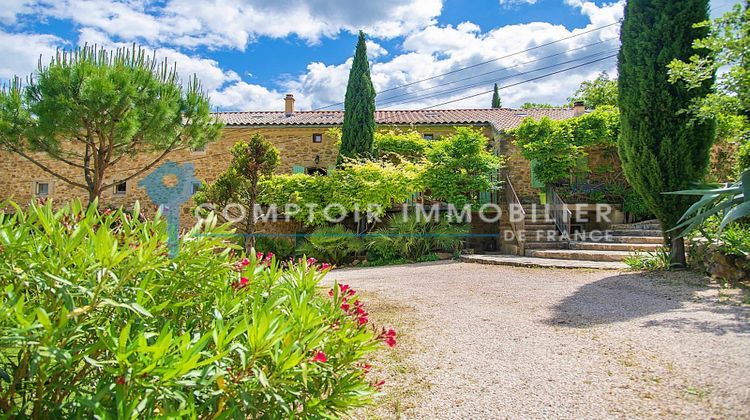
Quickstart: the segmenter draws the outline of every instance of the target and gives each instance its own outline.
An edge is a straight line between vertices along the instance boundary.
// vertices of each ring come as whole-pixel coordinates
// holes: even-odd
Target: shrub
[[[340,264],[344,263],[362,250],[363,246],[361,239],[351,231],[345,228],[343,225],[338,224],[336,225],[316,228],[311,234],[307,236],[307,241],[302,245],[301,250],[306,256],[310,256],[320,260],[329,261],[335,264]]]
[[[415,131],[403,132],[399,131],[390,130],[385,132],[376,132],[374,142],[374,155],[379,158],[383,159],[387,159],[397,163],[403,159],[408,161],[415,162],[421,161],[424,158],[429,147],[429,142],[423,138],[421,134]]]
[[[488,140],[480,131],[464,127],[457,127],[455,134],[443,140],[433,142],[427,154],[428,162],[425,169],[422,173],[423,184],[427,189],[433,199],[461,207],[468,204],[477,204],[479,200],[479,194],[497,187],[493,180],[504,160],[487,151],[488,145]]]
[[[261,183],[262,193],[259,202],[265,205],[275,204],[281,211],[286,204],[294,204],[300,207],[301,211],[291,217],[307,225],[322,225],[327,223],[326,216],[336,220],[345,212],[350,214],[358,210],[363,213],[371,210],[375,216],[381,216],[395,203],[403,203],[415,193],[422,190],[420,179],[421,166],[409,163],[396,165],[385,162],[366,162],[345,163],[327,176],[312,176],[300,174],[290,175],[278,175]]]
[[[202,417],[245,418],[333,417],[344,414],[349,408],[366,404],[377,389],[368,381],[363,360],[383,341],[393,346],[395,333],[370,329],[365,314],[348,307],[362,307],[354,292],[345,286],[335,287],[326,297],[318,292],[317,285],[329,268],[308,261],[282,267],[276,260],[254,255],[242,260],[223,241],[228,231],[212,219],[199,223],[181,242],[181,250],[174,259],[168,259],[166,225],[163,220],[139,221],[120,211],[98,213],[94,206],[85,209],[77,202],[56,211],[49,205],[33,205],[26,211],[15,206],[15,214],[0,214],[0,413],[3,417],[66,418]]]
[[[388,260],[403,258],[414,261],[437,251],[458,252],[463,242],[464,237],[468,232],[468,226],[464,224],[452,224],[445,220],[437,222],[424,218],[418,218],[414,213],[407,217],[395,216],[390,218],[388,226],[377,231],[372,235],[367,245],[368,249],[376,259]]]
[[[270,253],[276,256],[277,259],[282,260],[287,260],[295,255],[295,238],[292,236],[266,236],[262,234],[256,237],[255,250],[264,253]]]
[[[661,248],[652,252],[636,252],[632,255],[628,256],[624,261],[630,268],[638,270],[655,271],[669,271],[672,267],[670,253],[666,248]]]

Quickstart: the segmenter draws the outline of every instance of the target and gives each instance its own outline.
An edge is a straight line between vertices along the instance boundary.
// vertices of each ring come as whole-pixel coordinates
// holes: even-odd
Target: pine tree
[[[501,99],[499,93],[499,89],[497,83],[495,83],[494,86],[494,91],[492,99],[492,108],[501,108],[502,106]]]
[[[708,19],[708,0],[630,0],[627,4],[621,32],[621,47],[618,64],[619,78],[619,104],[621,111],[621,137],[619,143],[619,152],[625,174],[629,182],[660,221],[665,232],[665,239],[671,247],[672,264],[685,265],[684,243],[676,231],[667,231],[673,227],[694,199],[661,193],[685,189],[704,176],[709,158],[709,150],[715,133],[713,121],[700,122],[692,121],[686,110],[694,98],[705,96],[709,91],[713,78],[698,88],[689,89],[682,83],[670,84],[667,65],[674,59],[687,60],[696,52],[692,46],[693,40],[707,36],[707,27],[694,28],[694,24]]]
[[[365,157],[371,155],[375,128],[375,92],[371,79],[369,65],[366,52],[365,34],[360,31],[352,66],[350,71],[344,105],[345,110],[339,159],[343,157]]]

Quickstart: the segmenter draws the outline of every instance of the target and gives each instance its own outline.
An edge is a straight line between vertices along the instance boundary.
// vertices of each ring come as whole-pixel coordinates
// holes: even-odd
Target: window
[[[127,183],[125,182],[120,182],[115,185],[114,194],[117,195],[125,195],[127,191]]]
[[[312,138],[313,143],[322,143],[323,141],[323,135],[321,134],[314,134],[313,133]]]
[[[35,194],[38,196],[48,196],[50,192],[50,186],[48,182],[36,182],[35,187]]]
[[[424,134],[423,137],[426,140],[433,140],[434,138],[433,134]]]
[[[197,193],[200,189],[202,185],[202,183],[198,181],[194,181],[196,182],[192,182],[192,194],[193,194]]]
[[[327,175],[327,171],[325,168],[315,167],[309,167],[305,169],[305,173],[308,175]]]

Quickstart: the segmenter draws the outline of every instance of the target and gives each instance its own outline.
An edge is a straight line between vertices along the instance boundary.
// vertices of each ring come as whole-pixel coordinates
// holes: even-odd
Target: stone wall
[[[539,202],[538,194],[544,190],[532,187],[531,170],[531,163],[522,155],[520,150],[513,141],[513,137],[503,134],[495,134],[495,149],[498,155],[506,157],[505,170],[520,200],[525,203],[535,203]]]

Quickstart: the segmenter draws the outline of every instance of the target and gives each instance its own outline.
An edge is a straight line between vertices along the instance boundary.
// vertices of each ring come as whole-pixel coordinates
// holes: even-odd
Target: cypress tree
[[[375,128],[375,92],[371,79],[369,65],[366,52],[365,34],[360,31],[352,66],[350,71],[344,105],[344,119],[339,161],[343,157],[365,157],[371,155]]]
[[[694,39],[706,37],[708,28],[693,28],[694,24],[708,19],[708,0],[628,0],[621,32],[621,46],[618,63],[619,79],[618,85],[621,116],[621,135],[619,143],[619,153],[627,179],[649,208],[659,219],[665,232],[665,241],[670,245],[672,264],[685,265],[684,244],[682,238],[675,238],[680,232],[670,231],[694,199],[685,196],[661,194],[665,192],[685,189],[695,182],[703,180],[709,159],[709,150],[714,137],[714,123],[693,121],[686,111],[693,99],[704,96],[708,93],[713,80],[707,80],[701,88],[687,89],[683,83],[670,84],[667,65],[675,58],[686,61],[697,52],[691,47]]]
[[[492,103],[491,107],[494,108],[500,108],[502,107],[501,100],[499,93],[499,89],[497,83],[495,83],[494,86],[494,91],[492,99]]]

